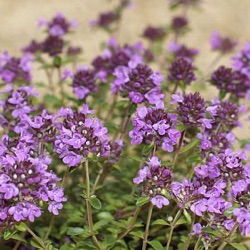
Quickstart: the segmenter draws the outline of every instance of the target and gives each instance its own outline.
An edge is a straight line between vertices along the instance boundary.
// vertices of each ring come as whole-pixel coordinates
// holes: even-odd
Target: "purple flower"
[[[160,209],[164,206],[170,205],[169,204],[169,200],[163,196],[161,195],[157,195],[151,198],[150,199],[151,203],[156,206],[156,207]]]
[[[193,225],[192,232],[191,231],[190,236],[197,235],[201,235],[202,233],[202,227],[200,223],[196,223]]]
[[[53,172],[48,170],[48,166],[51,161],[47,156],[45,150],[41,153],[37,141],[25,140],[22,135],[17,138],[13,137],[4,136],[0,145],[6,149],[1,151],[0,160],[1,167],[0,172],[0,186],[1,212],[5,211],[5,214],[0,214],[1,218],[1,223],[7,228],[13,226],[16,222],[28,220],[32,222],[43,213],[40,201],[46,202],[49,206],[55,202],[60,203],[60,207],[62,208],[62,202],[66,201],[62,187],[57,187],[56,182],[60,180]]]
[[[74,74],[73,79],[73,84],[72,82],[74,92],[80,100],[81,99],[85,99],[89,94],[97,91],[95,75],[93,71],[88,69],[80,69]]]
[[[151,203],[159,208],[159,209],[169,204],[169,200],[162,195],[162,191],[167,190],[170,188],[173,176],[171,170],[161,165],[161,163],[157,157],[153,156],[146,164],[143,168],[139,170],[136,178],[134,178],[133,182],[138,185],[140,184],[142,186],[143,192],[143,196],[147,196],[151,198],[150,199]]]
[[[62,53],[62,52],[64,45],[64,41],[61,37],[55,36],[48,36],[45,40],[42,45],[42,52],[46,53],[50,56],[53,57],[57,56]]]
[[[237,44],[238,43],[230,38],[226,37],[222,37],[218,32],[214,32],[211,37],[210,42],[212,49],[212,50],[221,52],[222,53],[228,53],[232,51],[235,47]]]
[[[131,143],[134,144],[138,144],[142,143],[149,144],[153,141],[155,142],[157,146],[161,145],[163,150],[171,152],[173,149],[173,145],[177,144],[177,142],[180,136],[180,132],[176,128],[176,116],[171,115],[166,113],[165,109],[159,108],[147,108],[144,106],[138,109],[132,122],[134,127],[132,131],[129,132],[129,135],[132,140]]]
[[[233,60],[232,65],[235,69],[240,71],[240,72],[244,74],[250,79],[250,47],[250,43],[247,43],[243,49],[231,59]]]
[[[69,108],[65,109],[61,109],[58,116],[56,126],[58,130],[58,134],[55,141],[55,150],[63,160],[63,162],[71,167],[76,166],[90,153],[94,153],[98,156],[105,157],[109,157],[110,147],[109,142],[107,134],[107,130],[101,123],[97,118],[91,118],[86,115],[92,113],[85,104],[81,112],[76,112]]]
[[[33,60],[29,54],[25,54],[23,57],[19,58],[14,57],[10,57],[7,52],[6,52],[1,55],[0,62],[0,75],[3,81],[7,83],[13,83],[13,82],[17,83],[21,82],[25,82],[29,83],[31,80],[31,63]]]
[[[159,73],[153,72],[147,65],[139,64],[134,67],[127,67],[121,66],[117,68],[114,73],[116,79],[112,83],[111,89],[113,93],[120,92],[123,97],[129,97],[133,103],[138,104],[143,102],[147,102],[151,104],[155,104],[164,98],[164,96],[161,91],[159,85],[163,79]]]

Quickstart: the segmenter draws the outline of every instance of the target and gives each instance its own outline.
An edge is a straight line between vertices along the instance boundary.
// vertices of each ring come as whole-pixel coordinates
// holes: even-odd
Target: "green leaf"
[[[241,243],[230,243],[229,245],[233,246],[235,249],[240,250],[247,250],[246,246]]]
[[[204,228],[203,227],[202,232],[205,232],[215,236],[221,237],[222,236],[221,232],[218,231],[211,228]]]
[[[20,223],[15,225],[15,228],[19,231],[23,232],[27,231],[27,227],[26,227],[25,223],[21,222]]]
[[[224,99],[227,93],[226,91],[222,90],[219,92],[219,99],[222,100]]]
[[[158,250],[163,250],[164,249],[162,245],[159,241],[155,240],[153,240],[147,243],[153,247],[153,249]]]
[[[182,148],[182,151],[181,149],[180,154],[184,153],[195,147],[200,141],[199,139],[194,139],[194,140],[189,143],[189,144]]]
[[[111,220],[102,220],[98,221],[97,223],[95,223],[93,227],[95,231],[99,230],[101,228],[106,225],[110,223]]]
[[[30,242],[32,246],[38,249],[42,249],[41,250],[43,249],[41,245],[36,241],[32,239]]]
[[[138,157],[140,156],[132,155],[134,156],[129,156],[128,158],[138,162],[143,162],[143,160],[144,162],[143,157]]]
[[[53,63],[55,67],[59,68],[62,64],[62,60],[61,57],[58,56],[57,55],[54,59]]]
[[[184,215],[189,225],[190,223],[191,225],[192,220],[190,214],[186,211],[188,210],[184,209]]]
[[[13,239],[26,243],[28,242],[21,236],[22,235],[17,234],[14,235],[10,238]]]
[[[153,150],[154,146],[154,142],[152,142],[152,143],[143,147],[142,153],[143,155],[147,155]]]
[[[149,197],[142,197],[138,198],[138,199],[136,203],[136,206],[139,207],[144,205],[145,204],[149,202]]]
[[[144,235],[145,234],[141,231],[132,231],[134,232],[130,232],[129,234],[135,236],[135,237],[143,239]]]
[[[102,205],[99,199],[94,195],[92,197],[91,195],[90,202],[91,206],[96,209],[101,209]]]
[[[67,233],[67,235],[73,236],[74,235],[79,235],[83,233],[84,231],[84,229],[80,227],[69,227]]]
[[[156,220],[151,224],[154,225],[170,225],[168,222],[162,219],[158,219]]]
[[[12,238],[12,236],[18,231],[12,231],[14,232],[9,231],[5,231],[3,235],[4,240],[8,240]]]
[[[182,218],[179,219],[176,223],[176,225],[186,224],[187,222],[187,220],[186,219],[182,217]]]

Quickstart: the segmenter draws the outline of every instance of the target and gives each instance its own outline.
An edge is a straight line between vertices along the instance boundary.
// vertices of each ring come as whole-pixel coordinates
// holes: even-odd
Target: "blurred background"
[[[4,0],[0,0],[0,18],[1,22],[0,37],[0,51],[7,50],[12,54],[18,54],[20,48],[28,44],[31,39],[39,39],[43,36],[41,30],[37,26],[37,22],[38,18],[50,19],[56,12],[62,12],[70,19],[76,19],[79,23],[79,28],[72,36],[75,45],[82,46],[84,49],[86,62],[89,62],[92,57],[100,51],[100,42],[106,41],[108,37],[106,33],[100,30],[93,31],[89,26],[89,21],[97,18],[98,13],[112,9],[112,7],[117,5],[118,0],[35,0],[20,0],[16,1]],[[189,10],[188,16],[192,30],[182,41],[187,43],[190,47],[196,47],[200,49],[200,55],[197,59],[197,66],[204,67],[209,64],[215,55],[210,53],[209,39],[212,32],[216,30],[222,34],[236,39],[240,41],[240,45],[244,44],[250,37],[249,19],[250,15],[250,0],[201,0],[204,2],[197,8]],[[119,36],[119,42],[137,42],[144,28],[150,24],[155,25],[163,25],[170,22],[173,13],[168,10],[167,0],[133,0],[133,4],[130,8],[126,9],[122,18],[121,29]]]
[[[70,20],[74,19],[78,21],[79,27],[70,37],[74,45],[83,47],[84,53],[83,55],[84,61],[83,63],[88,65],[91,61],[101,50],[100,44],[108,40],[108,34],[100,29],[94,29],[89,26],[90,21],[96,19],[99,13],[110,10],[118,4],[119,0],[20,0],[16,1],[4,0],[0,0],[0,18],[1,22],[0,37],[0,52],[7,50],[11,55],[20,55],[20,49],[28,44],[32,39],[41,40],[44,36],[41,29],[37,26],[37,19],[42,18],[49,19],[58,12],[62,12]],[[202,0],[202,3],[196,8],[190,8],[188,11],[188,17],[192,31],[188,33],[185,37],[180,39],[180,43],[186,43],[188,47],[198,48],[201,52],[195,61],[195,65],[201,69],[206,69],[216,56],[215,52],[211,53],[209,42],[212,31],[218,31],[223,36],[227,36],[239,41],[238,50],[250,39],[249,16],[250,18],[250,0]],[[142,39],[141,35],[145,27],[149,25],[162,25],[169,23],[173,14],[178,14],[178,11],[172,11],[168,10],[168,0],[132,0],[133,4],[123,12],[118,39],[120,43],[134,43]],[[220,62],[229,65],[231,55],[226,55]],[[246,132],[241,128],[236,131],[243,139]],[[205,92],[207,98],[214,96],[213,90]]]

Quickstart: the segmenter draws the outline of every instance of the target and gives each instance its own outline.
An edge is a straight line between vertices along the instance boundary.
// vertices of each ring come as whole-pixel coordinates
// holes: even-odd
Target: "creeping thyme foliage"
[[[1,249],[87,249],[125,249],[178,249],[182,250],[201,249],[246,249],[243,244],[244,237],[250,234],[250,169],[248,151],[250,143],[248,134],[244,133],[245,139],[240,139],[235,129],[246,129],[250,92],[250,44],[248,43],[232,55],[237,48],[238,41],[214,31],[210,39],[211,53],[218,54],[212,63],[207,60],[208,71],[201,70],[195,58],[203,55],[203,51],[179,41],[192,29],[188,10],[203,5],[201,0],[167,0],[166,5],[170,10],[183,9],[182,14],[174,15],[169,24],[158,26],[153,23],[146,25],[138,35],[139,42],[132,44],[128,40],[123,45],[117,40],[121,27],[121,21],[125,22],[123,13],[137,8],[133,1],[120,0],[114,8],[101,13],[90,22],[90,28],[103,30],[110,36],[101,49],[88,63],[82,55],[84,48],[71,44],[70,35],[77,27],[77,23],[66,18],[62,13],[58,13],[49,20],[40,19],[38,23],[44,34],[43,39],[33,40],[22,48],[22,56],[16,57],[5,51],[0,56],[1,99],[0,108],[1,139],[0,144],[0,223]],[[45,80],[38,83],[32,70],[37,67],[44,72]],[[224,57],[232,60],[228,65],[219,65],[219,59]],[[204,33],[209,43],[209,34]]]

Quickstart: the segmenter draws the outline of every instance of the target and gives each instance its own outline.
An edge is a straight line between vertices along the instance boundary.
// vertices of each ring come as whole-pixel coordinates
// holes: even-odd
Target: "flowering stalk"
[[[141,207],[136,207],[136,209],[134,213],[133,214],[133,218],[130,223],[127,227],[127,229],[118,235],[118,239],[116,240],[119,240],[123,238],[132,230],[134,225],[141,210]]]
[[[144,233],[143,243],[142,250],[146,250],[147,245],[147,241],[149,232],[149,228],[152,214],[153,209],[153,205],[151,202],[148,209],[148,214],[147,218],[146,227]]]
[[[173,223],[171,223],[170,229],[170,233],[168,238],[169,238],[166,246],[166,250],[169,250],[170,245],[172,237],[173,232],[177,222],[182,212],[182,210],[179,210],[176,215],[173,221]]]
[[[184,130],[183,132],[182,130],[181,136],[179,140],[178,146],[173,160],[172,169],[174,169],[178,156],[180,152],[181,147],[184,139],[186,130]]]
[[[223,243],[219,246],[218,250],[223,250],[228,243],[229,242],[231,241],[231,238],[233,234],[234,234],[237,229],[239,225],[239,223],[235,223],[234,227],[232,229],[229,234],[227,238],[228,238],[228,241],[223,241]]]
[[[92,210],[90,202],[90,182],[89,175],[88,160],[86,160],[85,165],[86,183],[86,202],[87,216],[88,224],[91,236],[93,243],[96,247],[96,248],[100,250],[102,249],[99,242],[94,233],[93,222],[92,214]]]
[[[33,237],[40,245],[44,250],[47,250],[48,249],[42,239],[38,236],[26,225],[26,228],[27,230]]]

